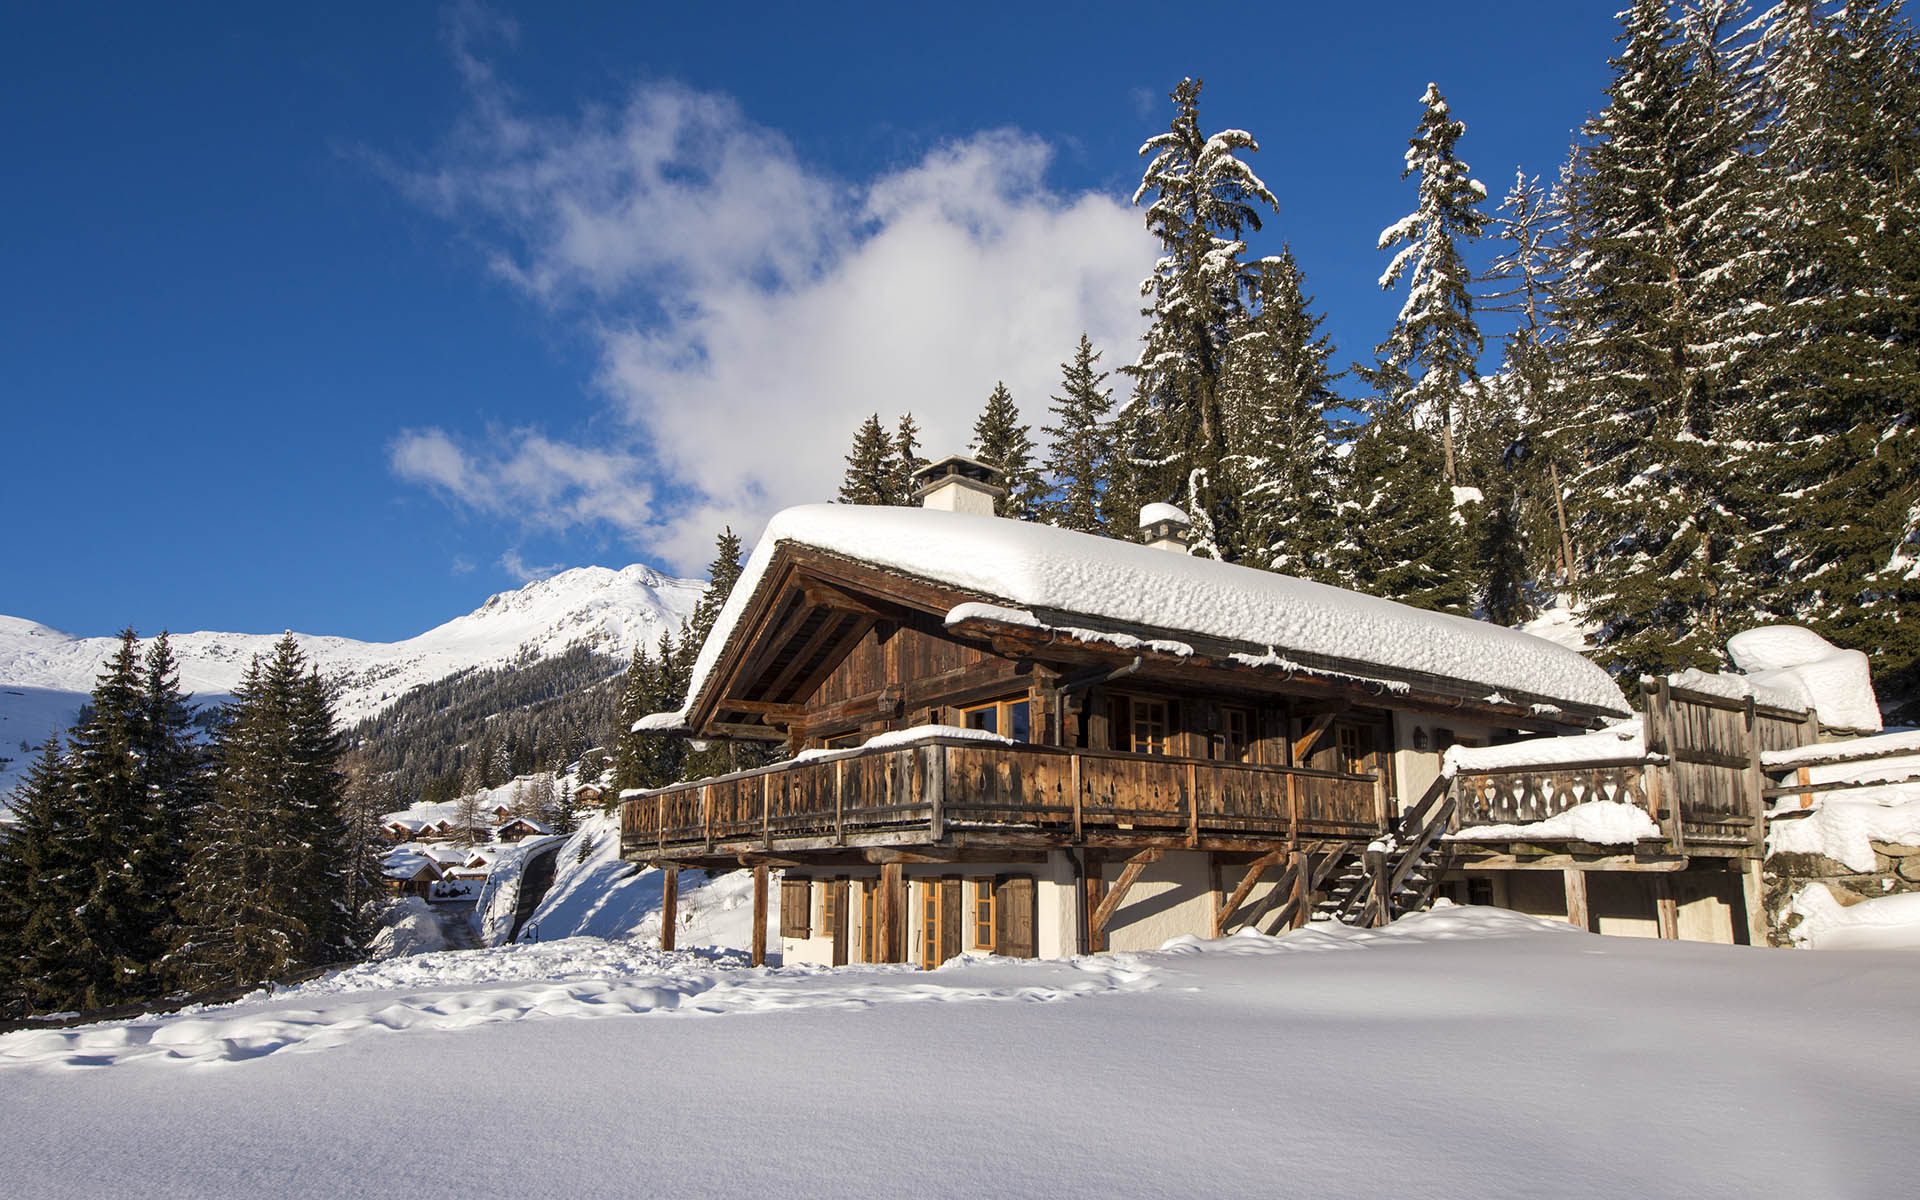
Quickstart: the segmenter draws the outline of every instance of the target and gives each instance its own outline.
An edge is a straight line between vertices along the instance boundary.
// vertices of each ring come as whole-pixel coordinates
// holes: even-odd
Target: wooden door
[[[962,928],[966,920],[961,882],[957,877],[939,880],[941,919],[939,961],[945,962],[959,956],[963,950]]]
[[[1032,958],[1037,956],[1035,932],[1035,882],[1030,876],[1005,876],[998,880],[996,886],[996,941],[998,952],[1009,957]]]
[[[827,909],[823,923],[827,926],[832,940],[831,964],[835,966],[847,965],[849,958],[849,885],[846,879],[835,879],[828,882],[826,889],[826,899]]]

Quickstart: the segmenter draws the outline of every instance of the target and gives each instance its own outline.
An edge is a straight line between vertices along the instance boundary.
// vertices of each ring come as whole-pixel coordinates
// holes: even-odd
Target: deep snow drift
[[[1253,934],[1066,962],[959,961],[931,974],[898,967],[743,969],[733,952],[660,953],[637,943],[576,940],[396,959],[220,1009],[84,1029],[0,1037],[0,1105],[8,1189],[31,1196],[757,1195],[843,1194],[1125,1196],[1180,1194],[1488,1196],[1900,1195],[1910,1191],[1910,1134],[1920,1113],[1920,955],[1810,953],[1597,937],[1501,910],[1444,908],[1379,931],[1314,927],[1275,939]]]

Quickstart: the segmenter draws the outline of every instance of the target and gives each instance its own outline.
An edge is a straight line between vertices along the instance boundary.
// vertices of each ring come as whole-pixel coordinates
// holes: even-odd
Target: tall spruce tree
[[[1413,412],[1416,426],[1436,429],[1441,439],[1445,480],[1449,485],[1460,482],[1456,429],[1475,427],[1473,405],[1478,393],[1477,359],[1483,347],[1461,245],[1480,236],[1485,220],[1478,207],[1487,194],[1454,149],[1465,128],[1432,82],[1421,98],[1424,112],[1407,150],[1402,178],[1418,175],[1418,202],[1414,211],[1380,233],[1378,249],[1400,247],[1378,282],[1386,290],[1406,278],[1409,294],[1391,333],[1375,354],[1409,382],[1405,391],[1390,398]]]
[[[1044,502],[1045,485],[1033,462],[1034,445],[1030,436],[1030,426],[1021,422],[1018,408],[1003,382],[997,382],[974,425],[971,447],[977,460],[999,469],[1004,494],[995,501],[996,515],[1023,520],[1036,519]]]
[[[1343,586],[1423,608],[1459,613],[1468,611],[1472,594],[1462,560],[1466,525],[1452,504],[1435,440],[1411,429],[1411,415],[1400,405],[1383,405],[1356,437],[1347,471],[1349,491],[1340,504],[1339,537],[1330,567]]]
[[[1920,182],[1912,166],[1920,157],[1920,49],[1895,0],[1855,0],[1841,5],[1785,0],[1765,15],[1768,107],[1773,114],[1762,156],[1763,221],[1771,253],[1759,299],[1742,310],[1763,359],[1759,389],[1771,420],[1763,495],[1780,551],[1780,597],[1786,611],[1843,644],[1869,652],[1881,698],[1891,705],[1920,694],[1920,626],[1910,616],[1920,605],[1920,578],[1910,569],[1913,516],[1920,507],[1920,422],[1915,422],[1913,397],[1920,394]]]
[[[57,735],[48,738],[20,786],[11,795],[14,823],[0,827],[0,1010],[16,1017],[32,1012],[76,1007],[90,982],[81,917],[92,882],[92,866],[82,839],[84,815],[77,805]]]
[[[1141,288],[1149,323],[1138,359],[1124,370],[1139,382],[1136,397],[1123,410],[1123,471],[1132,476],[1123,490],[1146,500],[1174,501],[1187,507],[1198,530],[1210,530],[1216,543],[1230,546],[1238,536],[1238,499],[1229,492],[1221,465],[1227,451],[1220,382],[1229,343],[1256,271],[1245,260],[1245,233],[1261,229],[1260,207],[1278,211],[1273,194],[1239,155],[1258,151],[1257,141],[1242,129],[1203,134],[1197,109],[1202,83],[1189,77],[1170,94],[1176,111],[1168,131],[1149,139],[1139,152],[1150,159],[1133,199],[1136,206],[1151,196],[1146,212],[1147,231],[1160,242],[1162,254]]]
[[[1050,410],[1058,424],[1042,427],[1052,442],[1043,466],[1054,487],[1050,496],[1040,507],[1040,518],[1053,525],[1082,532],[1106,533],[1112,516],[1106,504],[1115,446],[1108,418],[1113,405],[1111,388],[1102,387],[1109,373],[1095,370],[1101,356],[1083,331],[1072,362],[1062,364],[1061,395],[1053,396]]]
[[[367,881],[354,878],[368,858],[353,844],[328,690],[289,633],[264,661],[256,657],[235,696],[216,738],[217,769],[212,802],[203,807],[193,833],[193,856],[180,902],[168,966],[174,979],[191,988],[259,982],[298,968],[354,957],[364,930],[362,913],[351,910],[351,898],[368,893]]]
[[[741,573],[742,541],[727,525],[716,539],[716,555],[708,567],[708,586],[697,603],[690,622],[692,640],[696,647],[704,644],[720,612],[726,604]]]
[[[898,423],[893,441],[895,477],[892,493],[894,504],[909,505],[914,504],[916,489],[914,474],[929,461],[918,454],[920,430],[911,412],[905,412]]]
[[[1329,370],[1332,341],[1318,330],[1323,318],[1312,313],[1301,271],[1289,247],[1256,265],[1248,313],[1230,346],[1222,381],[1227,456],[1222,467],[1242,512],[1237,541],[1224,549],[1228,559],[1318,580],[1329,578],[1338,465],[1330,437],[1329,416],[1340,401],[1331,387],[1338,374]]]
[[[893,442],[876,412],[864,420],[855,434],[850,452],[845,458],[846,470],[838,495],[840,503],[862,505],[893,505],[903,502],[898,492],[900,473]]]
[[[1728,40],[1726,5],[1707,3],[1688,11],[1684,25],[1669,21],[1665,0],[1638,0],[1623,14],[1622,51],[1613,59],[1607,106],[1585,126],[1568,178],[1569,259],[1559,366],[1581,467],[1568,486],[1575,495],[1577,549],[1583,554],[1579,591],[1603,660],[1627,670],[1654,673],[1720,662],[1726,637],[1754,619],[1768,571],[1749,472],[1755,407],[1742,375],[1750,350],[1733,321],[1753,280],[1756,228],[1747,144],[1754,116],[1738,47]]]

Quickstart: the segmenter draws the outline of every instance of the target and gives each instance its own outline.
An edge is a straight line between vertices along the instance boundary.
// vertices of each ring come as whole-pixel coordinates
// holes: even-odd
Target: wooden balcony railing
[[[821,847],[892,833],[895,841],[936,843],[975,832],[1023,834],[1064,842],[1103,837],[1241,841],[1317,837],[1366,837],[1385,829],[1388,815],[1378,776],[1028,745],[1008,746],[953,738],[785,764],[672,786],[631,797],[621,804],[622,847],[628,855],[748,846]]]

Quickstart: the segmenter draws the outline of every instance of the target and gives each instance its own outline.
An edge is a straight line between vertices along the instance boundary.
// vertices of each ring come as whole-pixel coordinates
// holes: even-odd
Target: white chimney
[[[1182,509],[1169,503],[1157,502],[1142,507],[1139,516],[1139,526],[1144,544],[1152,548],[1187,554],[1192,539],[1191,519]]]
[[[924,508],[992,516],[995,512],[995,501],[1006,493],[999,483],[1001,471],[989,465],[957,454],[928,464],[915,472],[913,477],[917,485],[916,496]]]

